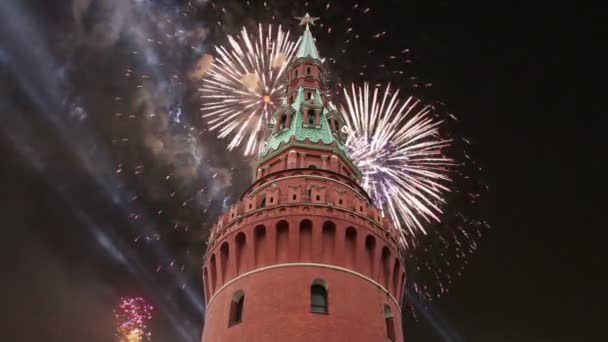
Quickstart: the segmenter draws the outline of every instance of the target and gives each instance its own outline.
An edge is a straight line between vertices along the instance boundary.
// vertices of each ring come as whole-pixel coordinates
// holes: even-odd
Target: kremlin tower
[[[317,19],[307,15],[300,20],[305,27],[296,57],[289,67],[287,92],[284,102],[274,114],[275,123],[257,163],[257,173],[253,182],[229,212],[222,215],[212,229],[204,259],[203,278],[206,312],[202,342],[260,341],[304,341],[360,342],[403,341],[401,309],[405,285],[405,267],[391,221],[382,214],[359,184],[361,174],[349,157],[345,148],[344,121],[342,114],[329,106],[329,101],[324,94],[326,74],[309,27]]]

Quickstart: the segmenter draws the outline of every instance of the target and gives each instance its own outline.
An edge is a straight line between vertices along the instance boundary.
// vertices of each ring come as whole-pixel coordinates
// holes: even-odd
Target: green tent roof
[[[314,59],[320,59],[318,51],[314,42],[314,40],[307,24],[301,40],[299,48],[297,53],[296,58],[304,58],[310,55]]]
[[[299,87],[297,90],[296,97],[292,104],[288,104],[286,99],[283,100],[283,104],[273,115],[276,120],[285,113],[291,116],[290,126],[279,130],[278,125],[271,125],[272,132],[265,145],[261,154],[262,160],[270,156],[282,146],[289,144],[300,144],[307,140],[316,145],[310,145],[311,148],[328,149],[337,150],[344,158],[358,173],[358,170],[352,163],[339,133],[332,132],[328,118],[335,115],[341,124],[344,121],[340,113],[333,109],[325,106],[319,89]],[[297,58],[306,58],[310,56],[315,59],[319,59],[319,55],[315,45],[314,40],[307,24],[301,40],[300,46],[298,51]],[[316,110],[320,110],[320,120],[319,125],[309,125],[304,122],[304,112],[303,107]],[[305,99],[305,91],[313,91],[311,99]],[[312,19],[307,15],[304,19]]]

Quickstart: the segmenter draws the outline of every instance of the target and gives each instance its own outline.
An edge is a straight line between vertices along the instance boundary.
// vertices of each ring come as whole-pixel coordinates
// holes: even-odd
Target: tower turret
[[[330,106],[324,94],[325,71],[309,27],[317,19],[307,15],[299,19],[305,28],[296,58],[290,66],[288,90],[283,104],[274,114],[276,124],[269,127],[271,133],[259,160],[255,180],[229,212],[222,215],[211,231],[203,266],[205,302],[207,306],[203,342],[220,341],[317,341],[403,341],[401,326],[401,304],[404,293],[405,275],[404,263],[389,219],[385,218],[359,184],[360,173],[349,157],[344,145],[345,137],[342,131],[344,120],[341,113]]]

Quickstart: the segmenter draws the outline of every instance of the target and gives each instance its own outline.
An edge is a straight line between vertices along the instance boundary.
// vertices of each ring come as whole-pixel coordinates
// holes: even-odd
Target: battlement
[[[405,276],[402,259],[394,239],[367,217],[345,210],[323,206],[303,205],[279,205],[259,210],[238,220],[224,229],[208,247],[204,266],[205,291],[207,301],[225,284],[233,278],[253,270],[271,265],[289,263],[318,263],[343,267],[364,275],[378,282],[400,303]]]
[[[285,207],[301,206],[326,207],[344,211],[366,220],[370,226],[380,230],[390,239],[397,241],[398,237],[394,230],[392,221],[383,215],[382,210],[373,205],[370,199],[360,187],[345,177],[327,172],[323,170],[309,169],[293,169],[283,172],[279,172],[258,180],[246,194],[225,213],[219,216],[217,223],[212,227],[208,242],[208,248],[211,248],[218,236],[224,234],[226,230],[238,229],[244,218],[267,208],[284,206]]]
[[[206,299],[210,299],[223,285],[242,274],[267,266],[289,263],[316,263],[341,267],[373,279],[399,302],[403,294],[402,289],[405,279],[405,273],[396,234],[389,219],[382,216],[382,212],[370,203],[369,199],[357,185],[348,182],[348,178],[335,175],[323,170],[303,169],[280,172],[258,180],[229,211],[220,216],[217,224],[213,226],[208,242],[204,271]]]

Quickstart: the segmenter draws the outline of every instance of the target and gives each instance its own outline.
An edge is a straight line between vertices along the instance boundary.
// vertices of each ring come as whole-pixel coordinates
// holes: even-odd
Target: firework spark
[[[351,91],[344,89],[344,95],[347,108],[341,108],[345,115],[349,136],[346,144],[352,158],[363,174],[362,185],[378,205],[380,205],[392,219],[401,236],[401,241],[404,246],[411,246],[413,239],[420,234],[426,234],[425,225],[432,222],[440,222],[445,193],[450,191],[450,172],[457,163],[445,155],[445,151],[450,147],[451,140],[443,138],[440,133],[441,120],[434,119],[431,107],[420,105],[420,101],[410,97],[403,101],[399,98],[399,90],[392,92],[389,84],[381,95],[378,87],[371,93],[369,84],[365,83],[363,87],[356,88],[353,84]]]
[[[217,56],[203,79],[203,86],[199,89],[203,102],[201,108],[203,118],[207,119],[211,130],[219,130],[218,138],[232,137],[228,147],[230,151],[245,142],[244,155],[252,155],[258,152],[262,145],[266,124],[271,122],[271,115],[281,102],[286,85],[282,80],[288,65],[294,56],[298,42],[290,40],[289,32],[282,31],[280,26],[274,31],[271,24],[265,31],[260,23],[257,36],[252,38],[244,27],[238,37],[228,36],[229,46],[216,46]]]
[[[119,342],[139,342],[145,340],[150,340],[151,334],[147,327],[147,322],[151,320],[153,307],[147,303],[143,298],[137,297],[132,298],[122,298],[120,303],[114,313],[115,318],[117,325],[117,337]]]

